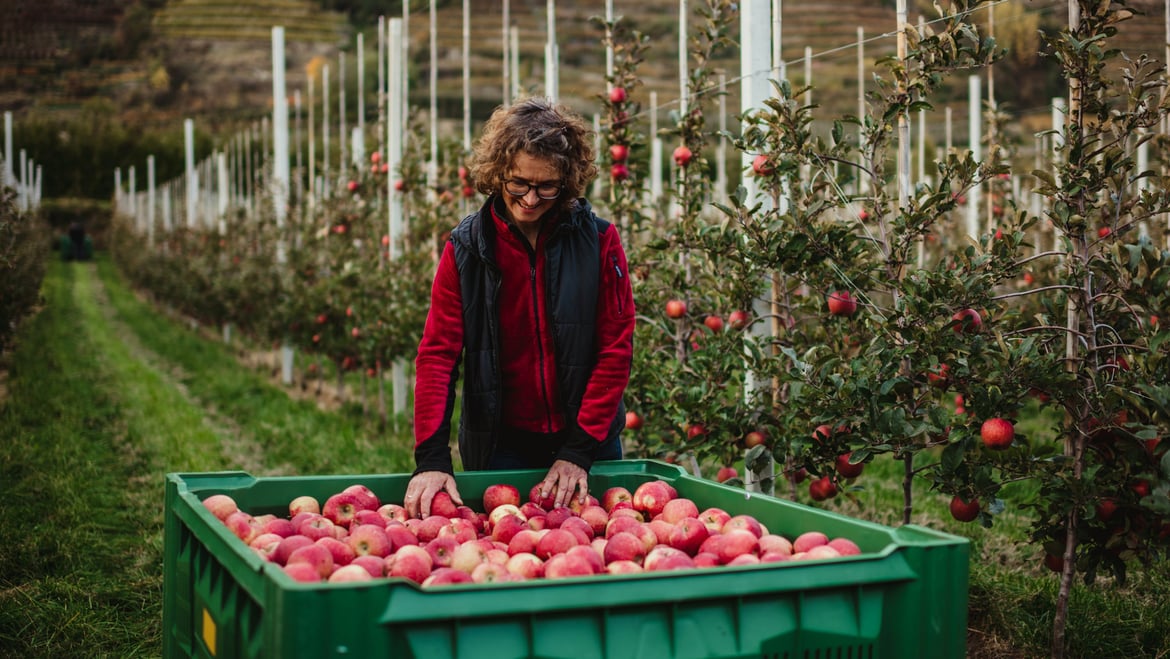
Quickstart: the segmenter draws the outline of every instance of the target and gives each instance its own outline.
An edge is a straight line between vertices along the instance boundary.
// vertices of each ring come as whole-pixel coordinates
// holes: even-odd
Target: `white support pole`
[[[365,76],[364,53],[364,36],[360,31],[357,35],[357,59],[356,63],[357,69],[357,126],[359,131],[364,137],[365,131],[365,117],[364,80]]]
[[[229,174],[228,169],[227,156],[225,152],[221,151],[216,154],[217,176],[217,231],[220,236],[225,236],[227,233],[227,225],[226,221],[230,195],[229,188]]]
[[[981,82],[979,76],[971,74],[968,78],[968,137],[969,149],[975,162],[982,161],[981,138]],[[971,188],[966,209],[966,226],[968,238],[973,242],[978,242],[980,232],[978,216],[981,198],[981,185],[976,185]]]
[[[198,175],[195,169],[194,160],[194,121],[187,118],[184,122],[186,177],[186,226],[191,229],[195,228],[196,209],[198,190]]]
[[[772,0],[772,39],[771,37],[772,49],[771,57],[772,65],[772,76],[776,81],[780,81],[784,79],[786,75],[786,67],[783,57],[782,49],[783,43],[782,0]]]
[[[288,206],[288,193],[290,189],[288,103],[285,72],[286,67],[284,27],[278,26],[272,28],[273,102],[273,177],[271,185],[271,195],[278,234],[276,260],[282,267],[287,261],[287,245],[284,231]],[[282,383],[287,386],[293,383],[294,351],[286,337],[281,346],[281,363]]]
[[[740,73],[741,85],[741,113],[760,111],[771,92],[768,75],[772,68],[770,43],[771,33],[770,0],[745,0],[741,5],[740,17],[741,23],[741,69]],[[743,184],[747,191],[745,202],[749,205],[755,203],[759,190],[754,177],[744,177]],[[747,172],[755,155],[743,152],[741,166]]]
[[[429,101],[430,115],[430,160],[428,164],[427,183],[429,192],[434,194],[438,181],[438,163],[439,159],[438,132],[437,83],[437,69],[438,65],[437,44],[437,17],[436,0],[431,0],[429,17],[430,75]]]
[[[1149,142],[1144,140],[1139,143],[1136,152],[1136,168],[1139,175],[1149,169]],[[1145,177],[1140,177],[1136,184],[1136,192],[1139,198],[1147,190],[1149,183],[1149,179]],[[1144,239],[1149,237],[1150,233],[1149,221],[1144,219],[1139,222],[1138,228],[1139,230],[1139,237]],[[1141,130],[1138,135],[1139,139],[1145,138],[1145,131]]]
[[[11,111],[5,111],[4,116],[4,159],[3,180],[0,180],[0,187],[5,186],[12,186],[15,182],[13,167],[13,116]]]
[[[656,204],[661,199],[664,189],[662,171],[663,149],[662,139],[658,135],[658,120],[659,110],[657,92],[650,91],[650,134],[651,138],[650,169],[650,190],[652,202]]]
[[[679,112],[680,118],[685,118],[689,111],[688,87],[689,75],[688,50],[687,46],[688,36],[688,5],[687,0],[679,0],[678,58],[679,94]]]
[[[152,154],[147,156],[147,194],[146,203],[147,209],[146,214],[147,222],[147,240],[148,244],[153,246],[155,238],[154,234],[155,230],[156,169],[156,165],[155,156]]]
[[[907,207],[911,185],[910,179],[911,173],[911,164],[910,160],[911,148],[911,133],[908,113],[903,112],[898,114],[898,147],[897,168],[898,190],[898,207],[900,211]],[[897,0],[896,5],[897,35],[897,55],[899,62],[905,63],[908,55],[907,32],[908,28],[906,0]]]
[[[548,98],[555,101],[559,96],[559,78],[558,61],[559,55],[556,40],[556,5],[555,0],[547,0],[547,39],[545,49],[545,93]]]
[[[127,197],[129,204],[128,214],[138,220],[140,219],[137,213],[138,204],[137,202],[136,181],[136,173],[135,166],[131,165],[128,170],[128,193]],[[135,224],[136,229],[141,230],[140,223],[136,221]]]
[[[726,202],[728,194],[727,151],[727,141],[725,136],[728,128],[727,121],[726,72],[721,69],[718,73],[718,87],[719,91],[718,104],[718,125],[720,133],[717,144],[716,165],[715,198],[721,202]]]
[[[386,96],[385,92],[387,51],[386,26],[386,19],[384,15],[379,15],[377,29],[378,40],[377,59],[377,91],[376,96],[377,100],[378,134],[378,151],[385,154],[385,145],[384,141],[385,129]]]
[[[125,212],[124,203],[124,197],[122,189],[122,172],[121,167],[115,167],[114,174],[114,192],[113,196],[114,212],[116,216]]]
[[[402,69],[402,93],[400,101],[402,108],[402,116],[404,121],[409,121],[410,113],[410,105],[409,101],[410,87],[409,68],[411,60],[410,18],[411,2],[407,0],[402,3],[402,32],[400,65]]]
[[[405,118],[402,104],[390,103],[386,134],[388,174],[387,178],[389,261],[399,259],[402,254],[404,223],[403,194],[395,189],[393,181],[398,178],[403,156],[403,136],[405,132]],[[408,397],[405,359],[398,359],[391,366],[391,381],[394,412],[396,416],[406,411]],[[404,74],[405,69],[398,60],[402,57],[402,50],[391,48],[388,66],[388,96],[395,100],[405,87]],[[388,26],[391,43],[397,43],[402,37],[403,22],[392,18]]]
[[[513,25],[509,30],[509,52],[511,57],[510,66],[512,85],[512,92],[511,96],[512,100],[518,99],[522,92],[522,88],[520,79],[519,56],[519,28]]]
[[[307,142],[307,193],[306,204],[308,217],[314,219],[317,195],[316,178],[316,141],[315,108],[314,89],[315,85],[313,76],[309,75],[307,81],[308,108],[307,125],[308,129]]]
[[[345,79],[346,67],[345,51],[340,51],[339,56],[338,79],[338,135],[339,157],[338,161],[339,165],[338,176],[340,180],[346,176],[348,158],[347,157],[347,108]]]
[[[321,122],[322,134],[322,156],[321,175],[323,180],[322,197],[327,199],[332,197],[330,179],[330,113],[329,108],[330,104],[329,91],[330,87],[329,78],[329,66],[322,66],[322,118]]]
[[[857,117],[862,123],[866,115],[865,88],[865,32],[863,26],[857,26],[857,81],[858,89],[857,104]],[[864,171],[857,171],[857,190],[859,195],[865,195],[869,188],[869,179]],[[858,143],[859,151],[864,151],[866,140],[864,123],[858,126]]]
[[[462,29],[462,72],[463,148],[465,153],[471,153],[471,127],[470,64],[470,42],[471,38],[470,25],[470,0],[463,0]]]
[[[510,0],[503,0],[502,5],[501,59],[502,69],[502,105],[507,108],[510,105],[511,97],[511,75],[510,34]]]
[[[605,9],[606,35],[606,68],[607,92],[613,89],[612,80],[615,73],[615,55],[613,41],[613,32],[611,28],[614,21],[614,13],[613,0],[606,0]]]

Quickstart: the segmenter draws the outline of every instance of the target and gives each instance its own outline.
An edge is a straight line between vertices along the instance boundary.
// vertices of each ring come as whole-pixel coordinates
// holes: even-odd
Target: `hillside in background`
[[[0,14],[0,110],[14,110],[18,123],[25,117],[73,116],[96,102],[107,106],[129,127],[177,127],[183,118],[195,117],[200,130],[222,135],[271,112],[271,27],[278,24],[286,28],[288,90],[306,92],[308,71],[331,66],[332,110],[336,115],[338,53],[347,51],[347,92],[351,117],[356,105],[355,29],[345,15],[321,8],[335,3],[306,0],[6,0]],[[857,114],[858,30],[865,36],[865,79],[885,72],[874,63],[895,52],[893,4],[874,0],[837,0],[829,13],[816,0],[787,0],[784,4],[782,51],[792,81],[804,83],[806,47],[811,54],[812,101],[823,107],[820,117]],[[561,60],[560,88],[563,100],[589,115],[598,108],[597,96],[605,90],[603,30],[596,18],[604,13],[604,0],[559,3],[557,29]],[[650,36],[651,47],[639,71],[643,84],[633,98],[648,108],[648,91],[657,91],[660,105],[668,111],[678,96],[678,0],[615,0],[622,25]],[[1046,61],[1016,53],[995,67],[997,98],[1032,131],[1043,128],[1050,97],[1064,94],[1064,84]],[[471,0],[471,59],[473,115],[479,121],[501,100],[502,14],[499,0]],[[438,84],[441,116],[457,122],[462,115],[462,2],[447,0],[438,9]],[[1006,46],[1029,55],[1040,48],[1033,38],[1037,28],[1056,29],[1065,18],[1065,4],[1054,0],[996,5],[996,38]],[[519,33],[521,87],[534,93],[543,89],[547,0],[511,0],[511,18]],[[1123,24],[1117,45],[1134,56],[1143,52],[1162,60],[1165,28],[1161,5],[1151,0],[1137,0],[1130,4],[1147,14]],[[428,3],[416,0],[410,19],[412,104],[426,108],[429,79]],[[928,120],[935,141],[942,140],[942,107],[955,105],[955,140],[965,139],[965,73],[958,72],[942,98],[931,99],[938,110]],[[366,112],[377,112],[373,89],[377,78],[376,29],[365,26]],[[729,111],[738,111],[738,51],[723,52],[714,64],[726,70]],[[386,16],[401,16],[400,2],[387,2]],[[697,28],[700,18],[693,14],[689,25]]]

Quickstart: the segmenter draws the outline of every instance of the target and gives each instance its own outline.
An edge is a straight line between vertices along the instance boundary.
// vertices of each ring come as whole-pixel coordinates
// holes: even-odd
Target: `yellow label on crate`
[[[202,638],[212,657],[216,655],[216,625],[208,610],[204,607],[203,611]]]

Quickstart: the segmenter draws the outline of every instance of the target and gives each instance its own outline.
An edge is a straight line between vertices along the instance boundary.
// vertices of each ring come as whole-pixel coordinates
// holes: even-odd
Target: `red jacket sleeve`
[[[633,337],[635,325],[635,309],[627,262],[616,225],[611,225],[601,237],[601,278],[597,306],[596,343],[598,347],[597,361],[585,391],[577,421],[580,428],[599,442],[604,441],[620,405],[623,394],[628,384],[633,355]]]
[[[441,256],[432,287],[430,307],[416,358],[416,378],[414,392],[414,423],[416,472],[436,470],[452,473],[453,469],[449,445],[451,430],[451,422],[459,365],[463,349],[463,326],[460,284],[452,244],[448,241]]]

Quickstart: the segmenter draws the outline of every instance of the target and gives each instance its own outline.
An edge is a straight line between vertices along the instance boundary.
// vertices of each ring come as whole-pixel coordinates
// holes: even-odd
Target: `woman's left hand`
[[[541,498],[553,497],[553,507],[569,506],[571,502],[575,492],[579,491],[578,501],[583,504],[586,500],[588,492],[587,480],[588,472],[576,464],[563,460],[557,460],[550,469],[544,480],[539,483]]]

